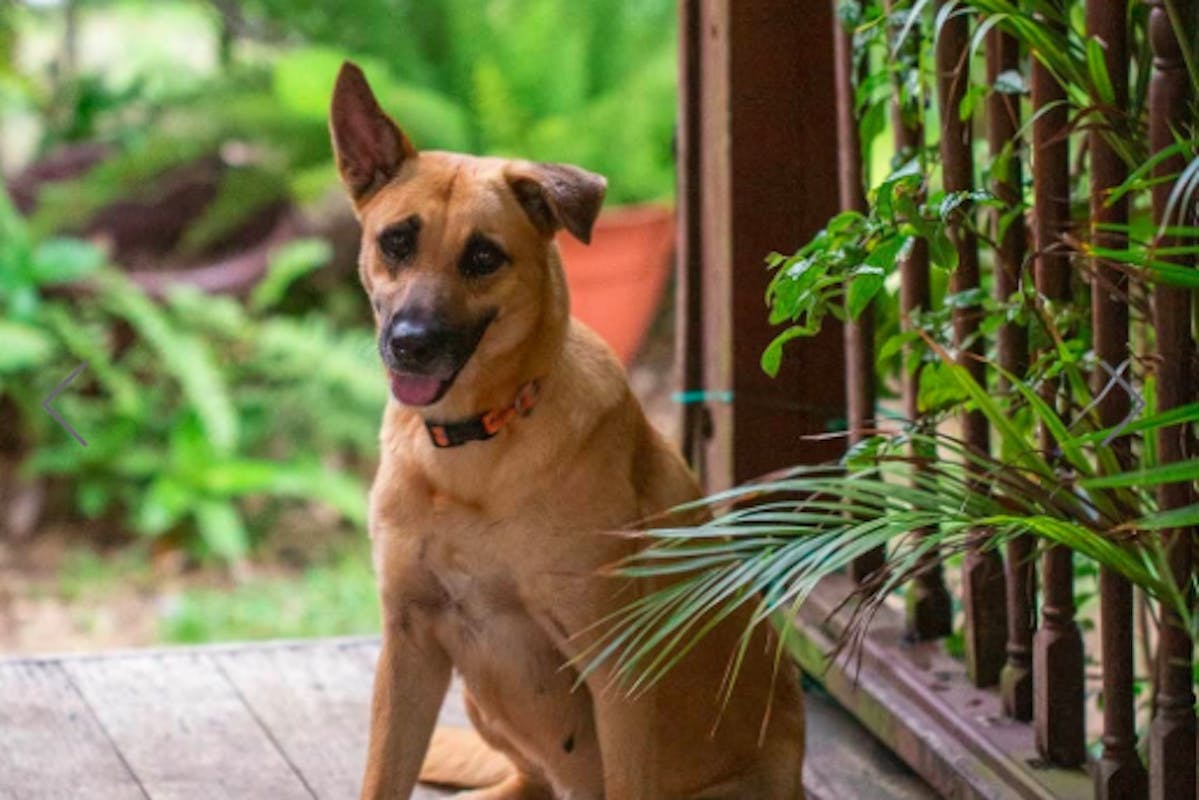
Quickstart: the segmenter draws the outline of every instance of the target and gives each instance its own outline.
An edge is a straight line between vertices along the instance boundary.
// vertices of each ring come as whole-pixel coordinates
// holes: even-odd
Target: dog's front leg
[[[408,800],[413,790],[451,677],[451,661],[430,636],[414,635],[405,622],[385,619],[382,647],[376,669],[367,760],[361,796],[362,800]]]
[[[592,693],[596,727],[603,767],[605,800],[659,800],[661,795],[658,771],[659,758],[656,749],[657,714],[654,689],[633,698],[600,669],[586,682]]]

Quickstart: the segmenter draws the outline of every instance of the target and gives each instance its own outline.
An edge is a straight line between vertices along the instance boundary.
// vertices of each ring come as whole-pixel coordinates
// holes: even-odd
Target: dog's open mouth
[[[399,355],[395,352],[385,332],[381,334],[379,347],[384,363],[388,368],[391,392],[397,401],[403,405],[417,407],[431,405],[441,399],[448,391],[477,348],[481,339],[498,312],[490,309],[474,325],[466,327],[440,327],[436,337],[427,337],[434,340],[435,348],[428,343],[418,343]]]
[[[399,372],[392,370],[389,373],[391,391],[397,401],[408,406],[425,406],[437,402],[449,389],[457,375],[457,370],[447,377],[435,375],[422,375]]]

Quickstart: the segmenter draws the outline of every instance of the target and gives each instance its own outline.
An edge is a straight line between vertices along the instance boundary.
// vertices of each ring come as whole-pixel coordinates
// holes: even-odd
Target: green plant
[[[591,655],[612,658],[634,689],[658,680],[713,623],[743,606],[751,606],[753,624],[774,620],[786,638],[790,617],[820,580],[877,547],[888,546],[888,563],[861,586],[855,622],[866,622],[874,606],[925,568],[927,557],[948,558],[978,543],[977,530],[987,529],[986,548],[999,548],[1014,537],[1031,534],[1046,544],[1061,544],[1097,563],[1114,569],[1179,616],[1193,633],[1199,633],[1199,619],[1172,580],[1158,530],[1199,523],[1199,504],[1158,512],[1154,488],[1161,483],[1199,480],[1199,459],[1159,466],[1153,456],[1153,435],[1164,426],[1199,422],[1199,403],[1164,414],[1142,414],[1115,429],[1099,427],[1090,413],[1069,424],[1038,395],[1038,387],[1016,382],[1020,403],[1035,421],[1053,432],[1063,458],[1060,462],[1028,444],[1026,431],[1012,420],[1012,406],[997,400],[942,351],[946,375],[1000,435],[1006,459],[977,453],[949,435],[910,428],[880,431],[851,450],[839,464],[795,468],[778,477],[711,496],[682,510],[703,507],[716,511],[715,519],[698,527],[651,530],[645,534],[649,546],[615,571],[632,578],[673,577],[672,583],[614,617]],[[1134,470],[1120,470],[1113,440],[1126,435],[1136,437],[1142,457]],[[1070,365],[1061,371],[1076,392],[1088,392],[1082,370]],[[913,448],[940,456],[926,460],[910,455]]]
[[[198,552],[229,560],[244,558],[281,503],[321,502],[358,528],[365,525],[365,487],[353,468],[373,450],[373,433],[386,394],[376,375],[372,334],[366,329],[337,330],[326,322],[268,314],[292,281],[327,259],[327,245],[301,240],[276,253],[269,273],[255,294],[251,311],[231,299],[207,297],[186,289],[173,292],[166,307],[155,304],[123,276],[102,267],[102,255],[85,244],[68,240],[38,241],[0,197],[0,230],[5,231],[0,299],[11,312],[4,324],[6,352],[0,363],[0,394],[14,404],[30,445],[22,466],[29,474],[51,476],[70,483],[78,512],[88,518],[120,513],[135,532],[148,537],[181,532]],[[55,403],[61,414],[85,435],[84,448],[40,410],[41,399],[81,360],[89,369]],[[45,295],[47,282],[85,278],[70,294]]]
[[[309,566],[298,576],[267,576],[251,578],[234,587],[195,588],[184,591],[170,603],[159,624],[159,638],[166,642],[191,644],[265,638],[297,638],[375,633],[379,626],[379,608],[369,555],[360,547],[346,549],[328,562]]]
[[[411,96],[389,104],[388,92],[381,93],[384,106],[395,113],[419,146],[444,146],[421,130],[421,111],[435,106],[465,139],[449,149],[579,163],[609,176],[611,199],[620,202],[663,199],[673,194],[673,161],[671,150],[675,103],[674,4],[666,1],[595,0],[566,4],[550,0],[449,0],[436,4],[361,2],[362,19],[388,20],[390,24],[344,26],[324,13],[321,4],[258,0],[247,5],[247,16],[261,18],[344,55],[361,57],[373,83],[391,74]],[[331,64],[308,74],[325,76],[330,82],[335,70]]]
[[[241,34],[275,41],[284,33],[288,47],[271,46],[266,59],[239,59],[215,74],[165,82],[150,76],[119,80],[86,72],[61,85],[34,75],[20,75],[13,81],[41,121],[43,154],[59,144],[85,139],[106,142],[114,149],[100,165],[83,176],[43,188],[33,223],[40,233],[76,230],[105,205],[126,197],[151,197],[167,172],[220,152],[223,162],[216,197],[196,220],[190,220],[175,254],[185,258],[202,250],[258,211],[280,201],[305,202],[319,196],[337,182],[328,152],[327,111],[330,86],[342,59],[352,56],[362,61],[384,106],[395,113],[419,147],[577,162],[609,176],[611,201],[662,200],[673,194],[674,54],[673,3],[600,0],[565,5],[549,0],[513,0],[501,4],[458,0],[427,6],[358,0],[343,9],[360,22],[349,26],[333,20],[321,4],[261,1],[244,4]]]
[[[993,299],[989,269],[979,289],[945,295],[957,258],[950,244],[953,226],[963,226],[979,236],[986,271],[1005,226],[1030,208],[1024,197],[1010,204],[987,192],[946,192],[937,147],[925,145],[895,156],[891,173],[869,189],[867,211],[840,214],[794,255],[771,254],[767,265],[776,270],[767,296],[772,322],[786,326],[761,358],[767,372],[777,371],[788,341],[817,332],[825,318],[854,319],[874,300],[880,314],[877,367],[883,386],[920,369],[919,418],[881,425],[837,463],[801,468],[697,502],[716,516],[704,526],[647,531],[646,549],[614,570],[623,578],[670,578],[670,583],[603,622],[604,636],[583,662],[613,661],[634,690],[658,680],[716,622],[741,607],[753,608],[751,625],[774,622],[787,645],[791,615],[820,579],[878,547],[887,547],[887,563],[860,586],[848,643],[882,600],[935,560],[955,558],[969,547],[998,548],[1020,535],[1072,549],[1086,573],[1100,566],[1116,571],[1199,635],[1191,600],[1199,584],[1176,585],[1159,533],[1199,524],[1199,504],[1161,510],[1155,493],[1159,485],[1199,481],[1199,458],[1164,464],[1157,459],[1157,435],[1177,425],[1193,434],[1199,403],[1154,414],[1156,383],[1151,362],[1133,357],[1124,375],[1093,388],[1090,378],[1104,367],[1090,340],[1087,285],[1076,279],[1071,298],[1048,301],[1028,281],[1011,297]],[[929,0],[884,5],[844,3],[842,16],[855,30],[856,51],[873,67],[857,89],[865,152],[886,132],[883,111],[898,97],[904,119],[927,119],[927,130],[939,130],[930,108],[931,48],[947,15],[971,11],[1046,57],[1077,112],[1061,135],[1076,139],[1095,129],[1128,164],[1130,178],[1108,197],[1130,199],[1130,223],[1099,228],[1128,234],[1127,247],[1104,247],[1074,232],[1068,242],[1082,257],[1096,257],[1128,274],[1132,332],[1152,345],[1144,293],[1157,284],[1196,289],[1199,273],[1176,262],[1199,254],[1199,231],[1191,215],[1199,176],[1196,120],[1175,130],[1175,145],[1150,157],[1145,137],[1146,90],[1150,61],[1142,6],[1129,3],[1134,59],[1129,103],[1117,109],[1101,54],[1081,30],[1081,3],[962,0],[933,16]],[[978,382],[962,364],[949,314],[956,308],[973,309],[983,335],[1010,321],[1026,326],[1035,356],[1025,375],[1006,374],[993,355],[983,356],[989,377]],[[917,243],[930,252],[935,310],[913,313],[904,331],[898,326],[896,264]],[[981,413],[991,431],[992,453],[981,452],[947,434],[939,423],[962,411]],[[971,84],[961,108],[940,112],[967,115],[989,91],[1024,99],[1026,77],[1004,73],[994,85]],[[1100,423],[1097,398],[1108,391],[1126,392],[1133,412],[1117,426]],[[1154,225],[1146,191],[1162,179],[1176,182],[1164,225]],[[1005,160],[1024,157],[1010,149],[991,159],[978,145],[984,179],[1006,172]],[[1189,165],[1168,179],[1151,173],[1170,156],[1182,156]],[[1088,164],[1080,158],[1069,177],[1079,196],[1086,194]],[[983,35],[974,35],[966,75],[975,80]],[[1060,33],[1041,23],[1037,13],[1062,22]],[[1190,40],[1183,38],[1186,61],[1195,61]],[[1080,203],[1073,212],[1084,223],[1088,213]],[[737,679],[733,655],[727,685]],[[1054,447],[1040,446],[1042,429]]]

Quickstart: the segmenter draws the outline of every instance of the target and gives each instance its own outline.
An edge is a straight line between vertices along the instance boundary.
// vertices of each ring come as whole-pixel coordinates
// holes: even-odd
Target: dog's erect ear
[[[347,60],[342,66],[336,81],[331,106],[330,127],[336,161],[342,180],[354,201],[359,203],[396,176],[403,161],[416,155],[415,150],[398,126],[382,111],[361,69]]]
[[[507,175],[508,182],[522,206],[536,227],[550,236],[562,227],[585,244],[590,242],[592,228],[602,205],[607,183],[605,178],[577,167],[563,164],[525,163],[510,169]]]

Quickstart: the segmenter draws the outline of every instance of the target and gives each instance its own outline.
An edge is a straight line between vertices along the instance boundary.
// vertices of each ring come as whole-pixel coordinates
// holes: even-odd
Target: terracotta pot
[[[657,311],[671,270],[675,228],[673,210],[662,205],[620,207],[605,211],[597,221],[590,245],[584,245],[568,235],[559,235],[558,240],[571,297],[572,314],[605,338],[626,366],[632,361]]]

